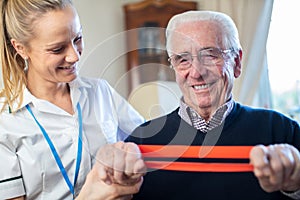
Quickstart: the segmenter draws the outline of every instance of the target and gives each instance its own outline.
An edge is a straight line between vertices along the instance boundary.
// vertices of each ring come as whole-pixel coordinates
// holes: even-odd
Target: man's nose
[[[191,62],[190,72],[190,76],[195,77],[193,78],[198,78],[203,75],[207,73],[207,69],[201,62],[198,57],[194,56],[193,55]]]

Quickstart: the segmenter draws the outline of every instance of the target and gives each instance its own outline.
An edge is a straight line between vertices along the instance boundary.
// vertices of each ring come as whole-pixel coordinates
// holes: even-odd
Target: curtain
[[[242,72],[241,76],[235,80],[233,91],[233,95],[235,100],[247,105],[270,108],[272,104],[271,93],[268,72],[268,68],[266,50],[266,46],[271,18],[273,5],[273,0],[199,0],[199,10],[213,10],[223,12],[232,17],[236,24],[239,31],[241,43],[243,49]]]

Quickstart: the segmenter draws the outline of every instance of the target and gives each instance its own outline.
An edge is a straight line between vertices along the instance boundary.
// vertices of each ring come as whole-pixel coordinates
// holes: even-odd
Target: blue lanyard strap
[[[49,146],[57,164],[60,170],[62,175],[63,175],[64,179],[68,186],[73,196],[75,195],[74,188],[76,184],[80,167],[81,160],[82,154],[82,116],[80,104],[78,102],[77,107],[77,108],[79,123],[79,127],[78,142],[78,146],[76,164],[74,180],[74,182],[73,186],[70,180],[59,156],[49,136],[43,127],[38,121],[34,115],[29,105],[27,103],[26,107],[29,112],[30,113],[42,132],[44,137],[46,140]]]

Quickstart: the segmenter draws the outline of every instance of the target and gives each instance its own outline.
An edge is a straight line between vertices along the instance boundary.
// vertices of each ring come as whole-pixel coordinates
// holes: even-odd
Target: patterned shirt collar
[[[233,106],[234,102],[232,98],[227,102],[218,108],[214,114],[213,115],[210,121],[206,122],[194,109],[190,107],[184,102],[182,97],[180,103],[179,111],[178,113],[181,118],[189,124],[198,130],[199,130],[205,133],[222,124],[222,123],[229,114],[233,108]]]

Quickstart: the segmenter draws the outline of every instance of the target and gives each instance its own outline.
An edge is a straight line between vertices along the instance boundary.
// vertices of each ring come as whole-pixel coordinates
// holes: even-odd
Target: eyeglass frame
[[[213,47],[205,47],[207,48],[203,48],[197,52],[199,54],[197,55],[192,55],[192,54],[188,52],[184,52],[179,54],[174,54],[169,57],[168,60],[169,61],[171,65],[170,67],[176,69],[176,68],[178,69],[178,65],[179,67],[180,63],[177,65],[172,64],[172,59],[174,56],[187,55],[191,57],[191,60],[190,60],[188,65],[179,70],[183,70],[190,69],[190,68],[192,64],[194,56],[195,57],[197,57],[198,61],[205,66],[208,67],[216,66],[217,64],[217,62],[214,63],[210,65],[205,64],[201,58],[201,52],[211,50],[216,50],[220,53],[219,54],[216,58],[225,60],[225,55],[234,51],[234,48],[225,49],[225,50],[219,48]],[[199,58],[200,56],[200,60]]]

